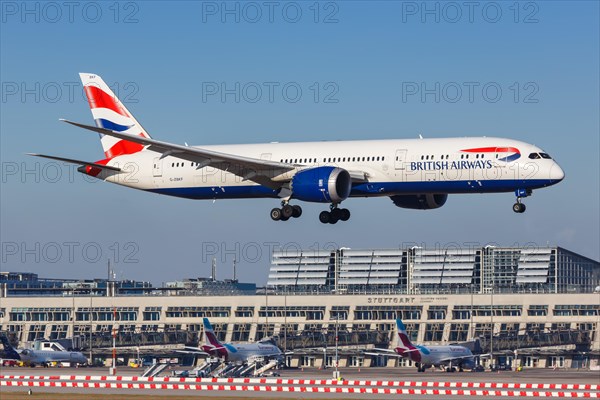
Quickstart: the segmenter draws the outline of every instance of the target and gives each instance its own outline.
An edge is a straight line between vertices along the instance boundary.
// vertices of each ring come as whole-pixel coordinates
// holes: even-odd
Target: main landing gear
[[[334,224],[341,220],[342,221],[347,221],[351,215],[349,210],[344,208],[338,208],[336,203],[330,206],[330,211],[323,211],[319,214],[319,218],[320,222],[325,224],[329,223],[330,224]]]
[[[281,208],[273,208],[270,213],[271,219],[275,221],[286,221],[291,218],[299,218],[302,214],[302,208],[298,205],[291,205],[286,201],[282,201],[282,205]],[[332,204],[330,207],[330,211],[324,211],[319,214],[319,221],[325,224],[334,224],[340,221],[348,221],[351,215],[349,210],[344,208],[338,208],[338,204]]]
[[[282,202],[282,208],[273,208],[270,213],[271,218],[275,221],[281,220],[282,221],[286,221],[290,218],[299,218],[302,214],[302,208],[298,205],[291,205],[286,202]]]
[[[518,189],[514,191],[517,198],[516,202],[513,206],[513,211],[516,213],[521,213],[525,212],[526,208],[526,205],[521,202],[522,198],[530,196],[533,192],[530,190],[522,189]]]

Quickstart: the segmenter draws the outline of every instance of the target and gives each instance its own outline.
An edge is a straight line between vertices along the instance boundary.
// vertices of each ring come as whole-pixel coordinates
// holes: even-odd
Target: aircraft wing
[[[183,350],[179,350],[176,352],[185,353],[191,353],[198,354],[209,355],[209,353],[205,352],[202,348],[185,346]]]
[[[404,357],[398,354],[375,352],[364,352],[363,354],[367,355],[376,356],[382,356],[391,357],[404,358]]]
[[[259,159],[214,151],[201,148],[181,145],[160,141],[145,137],[128,134],[107,129],[78,123],[61,118],[63,122],[91,131],[144,145],[149,150],[162,154],[161,158],[172,156],[198,163],[197,169],[209,166],[240,176],[244,180],[252,181],[275,190],[281,188],[283,184],[291,179],[291,175],[286,177],[282,175],[297,168],[297,165],[268,160]],[[351,178],[353,182],[367,182],[369,174],[363,171],[349,171]]]
[[[60,157],[55,156],[45,155],[34,153],[26,153],[27,155],[45,158],[75,164],[85,166],[89,166],[101,169],[104,169],[119,172],[122,170],[117,167],[109,166],[101,164],[79,160]]]
[[[383,352],[399,354],[393,349],[389,349],[377,348],[372,349],[379,352]],[[408,353],[418,351],[420,350],[416,349],[408,349],[403,351],[403,353]]]
[[[276,190],[282,186],[282,182],[276,182],[272,179],[295,169],[294,165],[267,160],[258,159],[204,149],[200,148],[168,143],[140,136],[133,135],[61,119],[63,121],[72,125],[102,134],[137,143],[147,146],[147,149],[162,154],[161,158],[171,156],[198,163],[197,169],[209,166],[224,170],[241,177],[245,180],[250,180]]]

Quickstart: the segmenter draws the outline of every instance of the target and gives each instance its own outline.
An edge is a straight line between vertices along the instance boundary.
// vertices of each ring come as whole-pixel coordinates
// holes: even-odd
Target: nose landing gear
[[[523,213],[526,209],[526,205],[522,203],[518,200],[513,206],[513,211],[516,213]]]
[[[518,189],[514,191],[517,198],[517,199],[516,203],[512,207],[514,212],[517,213],[521,213],[525,212],[526,208],[525,203],[524,205],[521,201],[522,198],[530,196],[533,192],[529,189]]]

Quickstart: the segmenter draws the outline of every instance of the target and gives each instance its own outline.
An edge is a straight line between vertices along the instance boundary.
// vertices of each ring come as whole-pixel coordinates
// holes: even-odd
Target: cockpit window
[[[540,156],[545,159],[551,159],[551,156],[546,153],[540,153]]]
[[[537,153],[530,153],[528,157],[531,159],[539,159],[541,158],[539,154]]]

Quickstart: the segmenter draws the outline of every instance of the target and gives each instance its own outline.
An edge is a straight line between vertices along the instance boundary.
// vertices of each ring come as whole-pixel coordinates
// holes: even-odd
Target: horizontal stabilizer
[[[88,162],[80,160],[66,158],[54,156],[38,154],[34,153],[26,153],[27,155],[45,158],[70,163],[76,164],[84,166],[89,166],[101,169],[119,172],[122,170],[117,167],[109,166],[93,162]]]

